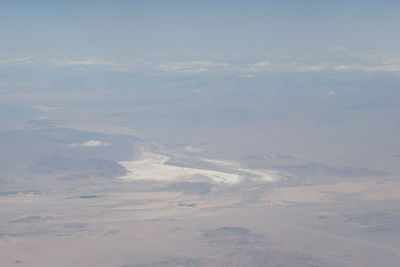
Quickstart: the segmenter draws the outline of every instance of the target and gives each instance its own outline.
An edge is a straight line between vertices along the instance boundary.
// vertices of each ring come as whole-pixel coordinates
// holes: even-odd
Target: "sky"
[[[33,56],[42,55],[63,55],[69,57],[86,57],[91,56],[121,58],[192,59],[220,59],[247,60],[265,57],[283,57],[320,56],[331,51],[343,51],[369,54],[384,53],[398,53],[398,44],[400,35],[398,10],[400,6],[399,1],[316,1],[312,0],[294,1],[285,0],[281,1],[194,1],[190,0],[150,1],[106,1],[102,0],[62,1],[49,1],[45,0],[27,1],[16,0],[10,1],[0,0],[0,31],[1,35],[0,54],[7,55]]]

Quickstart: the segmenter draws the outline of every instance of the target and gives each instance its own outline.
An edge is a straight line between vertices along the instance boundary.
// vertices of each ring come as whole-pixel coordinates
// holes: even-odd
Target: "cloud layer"
[[[265,58],[248,62],[232,62],[228,59],[224,61],[206,60],[196,60],[168,61],[146,60],[134,58],[128,59],[101,59],[94,57],[81,58],[77,59],[59,58],[12,57],[4,56],[0,57],[0,66],[34,66],[38,65],[53,68],[69,68],[78,71],[88,71],[94,69],[100,69],[113,72],[133,72],[142,71],[154,74],[159,73],[192,74],[202,75],[213,74],[227,75],[250,78],[273,72],[293,72],[297,73],[314,72],[341,73],[345,72],[388,73],[400,73],[400,56],[394,55],[355,55],[351,54],[338,56],[329,54],[316,58]]]

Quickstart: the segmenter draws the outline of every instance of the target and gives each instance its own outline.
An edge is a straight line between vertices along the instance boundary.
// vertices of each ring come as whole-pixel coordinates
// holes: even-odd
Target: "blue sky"
[[[285,57],[309,55],[317,56],[338,47],[348,51],[364,53],[397,53],[400,39],[399,18],[400,4],[396,1],[219,1],[150,1],[69,1],[4,1],[0,2],[0,29],[1,35],[0,54],[35,55],[93,56],[102,57],[125,57],[187,59],[206,58],[210,59],[231,58],[245,59],[269,56]]]

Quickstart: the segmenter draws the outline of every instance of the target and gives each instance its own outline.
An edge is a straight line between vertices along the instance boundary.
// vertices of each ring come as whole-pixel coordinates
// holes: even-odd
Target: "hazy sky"
[[[0,5],[0,54],[33,55],[49,55],[114,57],[169,58],[175,59],[190,58],[212,58],[251,59],[264,56],[278,56],[278,57],[307,55],[316,56],[327,51],[337,51],[342,50],[367,53],[397,52],[400,35],[399,1],[393,1],[343,0],[331,1],[298,0],[262,1],[226,1],[210,0],[194,1],[190,0],[136,1],[70,0],[66,1],[52,0],[23,1],[19,0],[1,0]]]

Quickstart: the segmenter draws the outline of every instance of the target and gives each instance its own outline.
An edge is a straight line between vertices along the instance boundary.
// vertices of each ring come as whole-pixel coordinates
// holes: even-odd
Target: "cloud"
[[[349,71],[354,70],[354,65],[353,67],[348,65],[335,65],[330,68],[334,71],[342,72],[340,71]]]
[[[135,58],[131,58],[116,60],[107,60],[95,58],[86,58],[82,59],[64,59],[42,60],[45,64],[51,67],[59,67],[72,68],[73,70],[83,72],[88,71],[94,68],[103,68],[106,70],[113,72],[131,72],[139,70],[146,71],[150,71],[154,72],[155,69],[158,69],[158,63],[153,62]]]
[[[372,72],[400,72],[400,64],[383,64],[381,65],[362,66],[359,67],[361,71]]]
[[[43,112],[47,112],[51,111],[60,109],[58,107],[44,106],[35,106],[32,108],[34,108]]]
[[[18,66],[31,65],[36,63],[33,59],[32,57],[3,57],[1,58],[0,59],[0,65],[16,65]]]
[[[100,147],[109,146],[112,144],[110,143],[103,142],[96,140],[89,140],[89,141],[81,143],[74,143],[69,145],[69,146],[74,147]]]
[[[204,150],[203,148],[195,147],[188,145],[189,146],[185,146],[184,149],[187,152],[194,153],[203,152]]]
[[[268,155],[264,157],[266,158],[276,160],[289,160],[294,159],[299,157],[299,154],[293,153],[279,153],[277,154],[273,153]]]
[[[331,46],[328,50],[328,51],[335,52],[342,52],[346,50],[346,48],[342,45],[335,45]]]
[[[115,63],[108,61],[96,59],[75,60],[70,59],[60,59],[50,62],[50,66],[58,67],[75,66],[81,67],[84,66],[103,66],[114,65]]]
[[[328,69],[326,65],[319,63],[312,63],[308,64],[304,63],[300,63],[296,61],[291,61],[287,62],[281,61],[278,62],[264,61],[254,63],[245,65],[244,67],[240,68],[241,71],[247,73],[251,73],[274,72],[312,72],[323,71]]]
[[[185,73],[202,73],[212,71],[220,71],[228,69],[230,66],[229,64],[209,61],[188,61],[186,62],[177,62],[163,63],[159,65],[159,68],[163,71],[171,71]]]
[[[71,59],[65,58],[43,58],[0,56],[0,65],[5,66],[22,66],[37,65],[57,68],[60,67],[70,68],[76,71],[88,71],[94,68],[104,68],[104,70],[112,72],[137,72],[157,74],[168,72],[179,74],[211,74],[224,75],[247,78],[251,78],[272,72],[289,73],[316,73],[320,72],[333,73],[353,72],[376,73],[400,73],[400,56],[396,55],[378,54],[362,54],[340,53],[340,57],[329,53],[324,56],[317,57],[281,58],[272,58],[243,62],[237,61],[228,63],[224,62],[208,60],[180,61],[170,61],[146,60],[135,58],[111,59],[102,59],[94,57],[78,58]],[[335,50],[341,50],[338,46]],[[5,86],[2,82],[0,86]]]
[[[346,62],[342,63],[332,62],[298,62],[294,61],[288,62],[279,62],[261,61],[238,68],[240,72],[249,74],[250,73],[257,74],[268,72],[339,72],[374,72],[378,73],[391,72],[393,73],[400,72],[400,60],[383,61],[385,60],[380,60],[356,62]],[[239,75],[243,77],[243,74]]]

